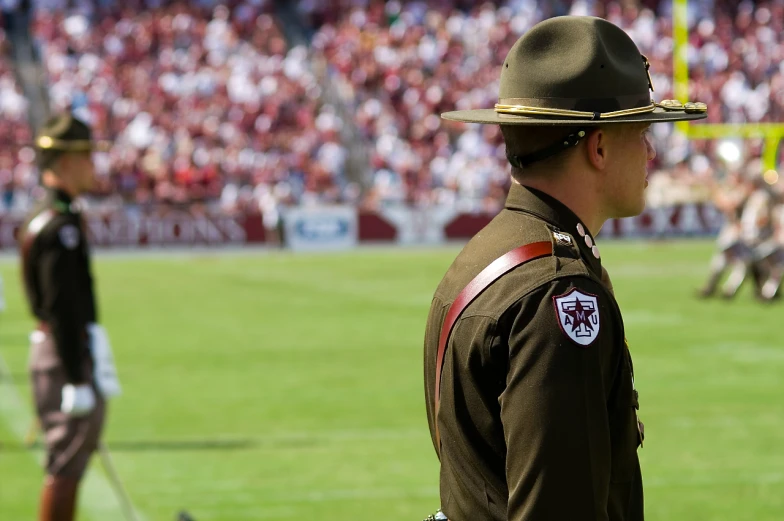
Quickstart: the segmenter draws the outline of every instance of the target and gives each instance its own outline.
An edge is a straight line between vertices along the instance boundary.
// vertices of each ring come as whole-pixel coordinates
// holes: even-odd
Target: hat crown
[[[88,125],[68,112],[56,115],[49,119],[39,132],[39,137],[47,137],[54,140],[67,141],[82,141],[91,139],[91,132]]]
[[[535,106],[596,112],[605,112],[643,106],[650,103],[649,80],[645,61],[632,39],[620,28],[605,20],[593,17],[564,16],[550,19],[537,24],[517,41],[507,55],[501,73],[499,95],[502,104],[507,99],[522,99]]]
[[[91,130],[87,124],[68,113],[63,113],[50,118],[37,134],[35,145],[42,153],[48,151],[50,158],[60,153],[69,152],[87,152],[95,148],[91,138]]]

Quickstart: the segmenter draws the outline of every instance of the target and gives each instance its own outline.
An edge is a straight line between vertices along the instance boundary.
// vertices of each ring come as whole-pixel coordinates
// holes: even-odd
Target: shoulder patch
[[[600,327],[600,316],[597,296],[582,291],[575,288],[562,295],[553,297],[559,324],[564,334],[577,344],[585,347],[589,346],[597,338]]]
[[[80,236],[78,228],[74,225],[68,224],[61,227],[58,233],[60,241],[65,248],[71,250],[75,249],[79,243]]]

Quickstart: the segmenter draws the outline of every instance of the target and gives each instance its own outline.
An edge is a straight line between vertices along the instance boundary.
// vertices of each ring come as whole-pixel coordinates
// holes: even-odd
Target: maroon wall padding
[[[445,235],[447,239],[467,239],[472,237],[488,224],[495,216],[487,214],[460,214],[445,227]]]
[[[243,228],[244,228],[246,235],[246,243],[251,244],[262,243],[266,241],[266,233],[261,214],[248,214],[244,216]]]
[[[394,241],[397,237],[397,231],[396,227],[382,216],[374,212],[368,212],[360,211],[358,215],[358,235],[359,241]]]

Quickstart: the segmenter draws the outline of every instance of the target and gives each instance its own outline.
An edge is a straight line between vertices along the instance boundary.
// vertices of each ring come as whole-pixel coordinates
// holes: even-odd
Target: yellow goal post
[[[693,139],[751,138],[760,138],[764,140],[762,166],[765,171],[776,170],[779,146],[784,137],[784,123],[702,124],[692,124],[688,122],[678,122],[675,127],[688,138]],[[685,102],[689,97],[688,38],[688,0],[673,0],[673,38],[674,44],[673,67],[673,91],[675,99]]]

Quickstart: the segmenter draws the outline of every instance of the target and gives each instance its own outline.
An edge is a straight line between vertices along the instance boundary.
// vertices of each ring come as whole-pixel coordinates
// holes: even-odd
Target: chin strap
[[[580,130],[568,135],[551,145],[543,149],[524,156],[518,155],[514,155],[507,153],[507,159],[513,167],[522,169],[538,161],[548,158],[561,152],[569,148],[576,146],[579,142],[586,134],[585,129]]]

